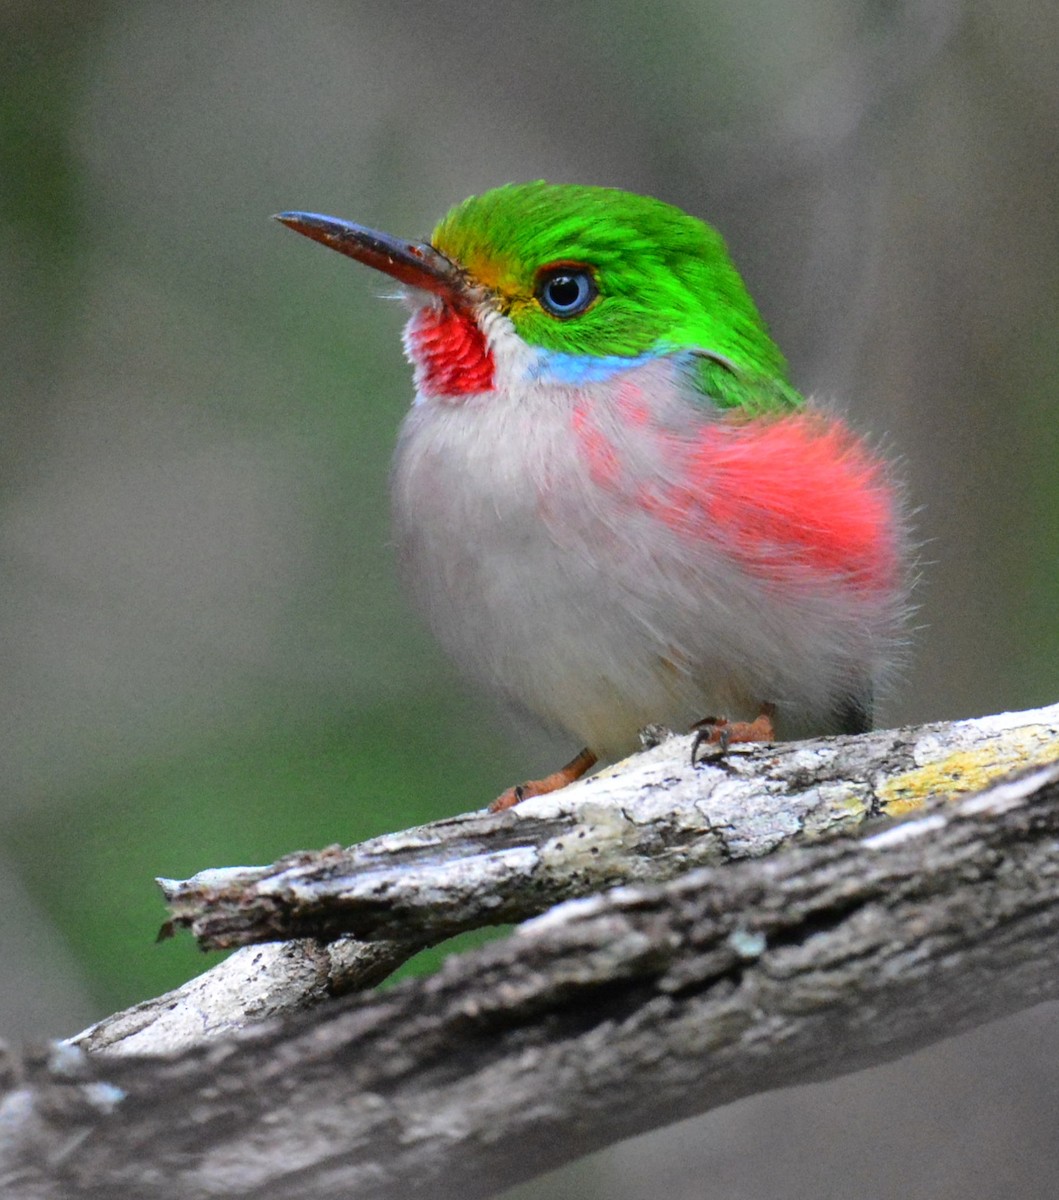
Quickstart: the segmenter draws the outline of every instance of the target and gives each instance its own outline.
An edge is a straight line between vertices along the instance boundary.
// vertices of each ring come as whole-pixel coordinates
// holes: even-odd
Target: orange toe
[[[586,748],[567,764],[559,770],[539,780],[528,781],[522,784],[507,789],[490,804],[489,812],[498,812],[514,806],[523,800],[535,796],[544,795],[560,789],[583,776],[597,761],[597,757]]]

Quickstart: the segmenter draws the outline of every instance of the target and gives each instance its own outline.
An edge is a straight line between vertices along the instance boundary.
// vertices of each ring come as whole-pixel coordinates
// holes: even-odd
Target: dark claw
[[[693,767],[699,765],[699,753],[704,745],[710,748],[711,753],[701,761],[713,761],[723,757],[727,750],[727,740],[723,737],[718,741],[712,741],[713,730],[697,729],[693,741],[691,751],[691,763]]]
[[[711,722],[710,728],[696,728],[691,750],[691,765],[694,769],[700,765],[708,764],[719,767],[734,774],[739,773],[736,768],[728,761],[727,757],[730,746],[730,734],[727,728],[722,727],[716,741],[712,740],[718,722]],[[700,759],[699,753],[705,743],[712,752]]]
[[[727,717],[707,716],[695,722],[692,727],[695,732],[691,753],[691,763],[692,767],[698,766],[698,753],[704,743],[717,747],[717,751],[710,756],[711,761],[722,759],[727,752],[730,742],[726,726],[728,722]],[[720,727],[720,734],[716,741],[712,740]]]

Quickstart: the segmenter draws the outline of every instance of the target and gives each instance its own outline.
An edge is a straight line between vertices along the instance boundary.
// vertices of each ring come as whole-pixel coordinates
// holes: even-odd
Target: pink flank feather
[[[894,495],[884,467],[841,421],[812,412],[752,421],[729,419],[703,426],[693,442],[659,430],[661,457],[675,481],[637,484],[626,498],[673,530],[696,541],[708,539],[720,544],[726,553],[755,575],[795,583],[799,574],[816,579],[823,575],[870,592],[885,592],[898,586],[899,538]],[[573,429],[595,485],[611,491],[626,491],[618,451],[592,419],[591,409],[579,406],[573,413]],[[619,400],[623,418],[638,424],[639,407],[628,388]]]

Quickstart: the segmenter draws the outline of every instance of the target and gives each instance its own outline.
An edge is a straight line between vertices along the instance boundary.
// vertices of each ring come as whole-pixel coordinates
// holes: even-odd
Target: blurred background
[[[104,1013],[170,987],[209,965],[184,939],[152,945],[163,911],[150,880],[370,835],[480,805],[512,781],[553,766],[568,748],[516,734],[449,669],[397,588],[387,534],[387,460],[411,387],[398,342],[402,316],[381,279],[272,225],[269,213],[297,207],[335,213],[401,234],[424,235],[454,201],[505,181],[535,178],[616,185],[660,196],[718,224],[804,390],[834,399],[901,460],[924,559],[910,668],[879,716],[888,723],[971,715],[1059,700],[1059,436],[1054,404],[1059,372],[1059,6],[1028,0],[742,0],[427,4],[426,0],[195,3],[3,0],[0,36],[0,1035],[17,1039],[71,1033]],[[647,1197],[1054,1197],[1059,1187],[1059,1013],[1054,1005],[851,1079],[756,1099],[598,1155],[510,1196],[637,1200]]]

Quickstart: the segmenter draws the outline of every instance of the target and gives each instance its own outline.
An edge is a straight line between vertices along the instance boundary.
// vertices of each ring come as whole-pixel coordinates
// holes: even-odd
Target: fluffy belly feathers
[[[621,395],[565,392],[503,404],[495,394],[461,404],[418,404],[407,416],[395,459],[393,493],[398,546],[405,578],[437,637],[463,670],[547,724],[567,731],[603,758],[634,749],[638,729],[653,722],[681,729],[707,714],[752,719],[764,701],[774,702],[783,732],[828,731],[842,702],[865,696],[890,656],[902,600],[897,570],[900,531],[889,487],[874,459],[838,424],[804,414],[736,425],[709,422],[679,406],[664,414],[647,412],[638,389],[628,386]]]

